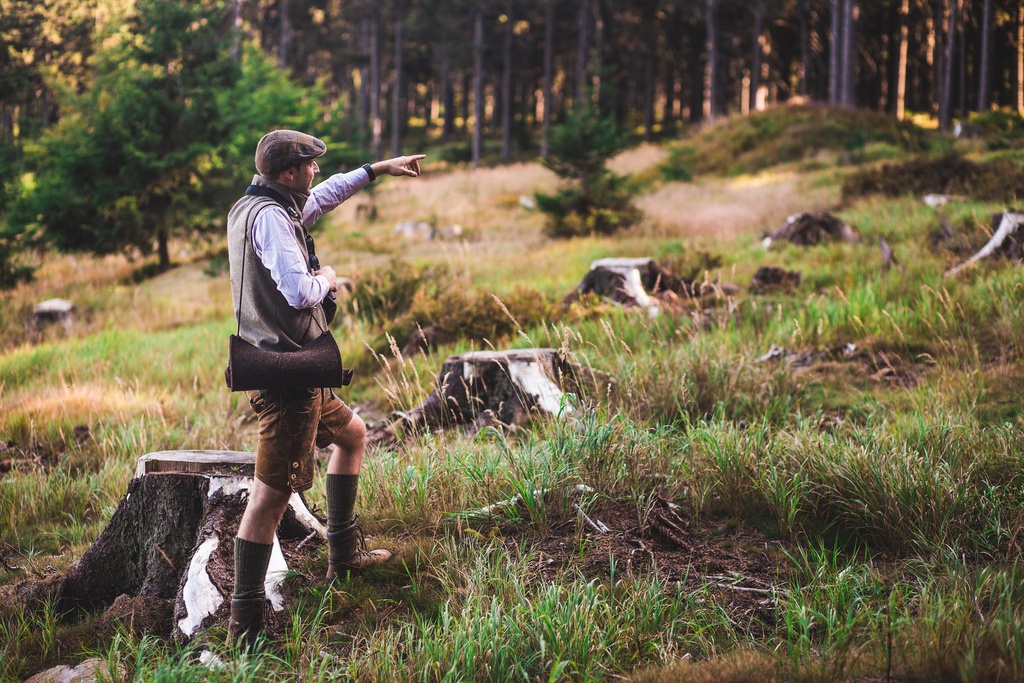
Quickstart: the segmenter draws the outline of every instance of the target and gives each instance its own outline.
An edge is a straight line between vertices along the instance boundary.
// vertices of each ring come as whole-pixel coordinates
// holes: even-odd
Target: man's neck
[[[256,175],[253,179],[252,184],[269,188],[275,191],[290,201],[294,203],[297,210],[301,215],[309,195],[308,191],[303,192],[284,184],[261,175]]]

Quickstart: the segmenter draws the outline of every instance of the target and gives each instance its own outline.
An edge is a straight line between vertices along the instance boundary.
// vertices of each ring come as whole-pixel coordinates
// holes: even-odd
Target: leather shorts
[[[259,419],[259,436],[256,454],[255,477],[270,487],[285,492],[301,492],[311,488],[314,471],[314,445],[322,449],[339,440],[340,434],[353,418],[353,411],[329,389],[311,389],[294,392],[266,391],[247,391],[250,405]]]

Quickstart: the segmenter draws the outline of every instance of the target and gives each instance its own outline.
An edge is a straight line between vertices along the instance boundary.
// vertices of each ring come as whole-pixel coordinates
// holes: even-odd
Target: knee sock
[[[235,584],[233,598],[248,598],[257,597],[264,589],[264,584],[274,544],[264,544],[236,538],[235,543]]]
[[[359,474],[349,475],[327,474],[326,479],[326,490],[328,521],[328,531],[337,531],[353,519],[358,487]]]

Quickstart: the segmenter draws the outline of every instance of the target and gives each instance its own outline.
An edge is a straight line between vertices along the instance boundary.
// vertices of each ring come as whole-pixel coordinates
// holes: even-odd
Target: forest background
[[[161,269],[169,266],[168,236],[212,229],[218,214],[212,205],[230,195],[242,174],[253,132],[275,125],[302,125],[330,139],[336,163],[441,146],[434,158],[479,164],[546,155],[547,130],[571,113],[594,109],[645,141],[735,112],[745,113],[797,99],[876,109],[903,119],[910,111],[934,118],[948,131],[954,118],[998,108],[1024,110],[1021,35],[1024,13],[1019,3],[991,0],[803,1],[607,2],[304,2],[300,0],[170,3],[117,0],[3,0],[0,33],[6,48],[0,56],[0,210],[6,218],[0,244],[0,275],[11,281],[13,254],[46,240],[60,247],[109,253],[130,248],[158,252]]]
[[[47,666],[98,656],[113,678],[367,680],[641,679],[746,680],[1020,680],[1024,675],[1024,591],[1019,564],[1024,497],[1019,380],[1024,377],[1024,279],[1014,257],[981,263],[961,278],[943,276],[989,239],[991,214],[1011,208],[1024,192],[1024,7],[1014,0],[644,0],[342,2],[338,0],[0,0],[0,591],[65,570],[103,530],[141,454],[172,448],[254,449],[256,431],[244,401],[223,389],[224,338],[233,330],[226,279],[224,215],[251,175],[254,142],[271,127],[303,128],[328,141],[324,169],[347,169],[394,153],[427,152],[426,174],[414,183],[379,182],[316,229],[318,249],[356,282],[336,331],[359,376],[348,397],[370,421],[410,409],[430,391],[443,355],[492,346],[553,346],[603,380],[575,396],[572,414],[510,432],[429,435],[370,453],[361,490],[362,522],[400,557],[389,569],[331,588],[310,579],[325,569],[322,552],[296,571],[289,627],[279,650],[250,660],[233,659],[216,631],[202,643],[229,663],[213,670],[197,661],[198,649],[97,612],[33,609],[4,600],[0,612],[0,677],[16,681]],[[562,307],[594,258],[647,255],[714,292],[653,320],[591,297]],[[764,250],[759,239],[792,213],[828,209],[857,228],[862,242]],[[31,327],[33,305],[53,295],[74,300],[79,320],[70,331]],[[461,240],[409,243],[390,234],[396,222],[462,225]],[[763,264],[803,271],[790,288],[722,290],[724,281],[746,283]],[[580,529],[581,514],[611,521],[639,546],[630,551]],[[418,328],[437,325],[453,335],[424,355],[399,353]],[[508,518],[476,520],[467,511],[519,494],[527,504]],[[669,509],[690,534],[676,547],[654,528]],[[534,498],[533,491],[568,491],[582,483],[594,493]],[[764,358],[772,345],[811,366]],[[880,238],[897,256],[884,268],[877,257]],[[943,209],[921,204],[924,193],[942,194]]]

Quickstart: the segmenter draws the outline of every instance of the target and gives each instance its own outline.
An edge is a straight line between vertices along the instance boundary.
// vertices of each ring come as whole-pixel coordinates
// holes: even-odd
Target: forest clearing
[[[0,681],[877,681],[1024,681],[1024,268],[1024,5],[1018,0],[80,0],[0,0]]]
[[[529,679],[746,680],[1017,680],[1024,666],[1019,563],[1022,496],[1019,392],[1022,270],[1011,259],[986,259],[956,278],[943,275],[988,241],[990,218],[1004,203],[957,196],[935,209],[914,194],[850,196],[851,179],[883,169],[881,161],[842,166],[814,156],[754,173],[675,182],[660,177],[674,145],[642,145],[616,156],[610,166],[643,180],[643,221],[625,233],[560,240],[544,237],[542,215],[520,199],[552,181],[549,171],[534,163],[474,171],[426,167],[421,183],[386,183],[373,195],[376,217],[347,204],[316,229],[319,250],[356,284],[335,333],[357,377],[344,396],[372,424],[420,404],[433,388],[443,359],[470,350],[551,347],[589,373],[556,416],[469,431],[457,428],[410,435],[367,453],[359,502],[367,534],[397,551],[395,561],[331,586],[322,581],[326,554],[313,543],[292,554],[281,640],[271,651],[235,660],[223,647],[223,624],[184,644],[169,641],[170,606],[151,600],[64,614],[58,603],[20,604],[15,584],[62,574],[105,529],[142,454],[175,449],[253,450],[257,434],[248,406],[222,384],[227,338],[233,327],[221,239],[172,242],[175,269],[136,282],[137,265],[119,257],[57,256],[2,300],[0,431],[5,438],[0,493],[3,677],[14,681],[48,666],[99,657],[104,675],[116,679],[483,680]],[[722,284],[651,315],[591,294],[561,306],[596,259],[648,256],[685,280]],[[828,210],[857,230],[859,242],[761,246],[791,213]],[[33,303],[65,292],[73,280],[77,319],[71,332],[52,326],[27,339]],[[460,239],[423,241],[390,236],[396,222],[423,219],[464,228]],[[452,339],[423,353],[399,354],[414,329],[444,324]],[[797,281],[763,289],[748,286],[762,265],[802,273]],[[306,503],[323,511],[321,469]],[[983,165],[994,157],[973,143],[961,150]],[[881,235],[897,257],[887,269],[878,254]],[[710,146],[721,126],[694,139]]]

